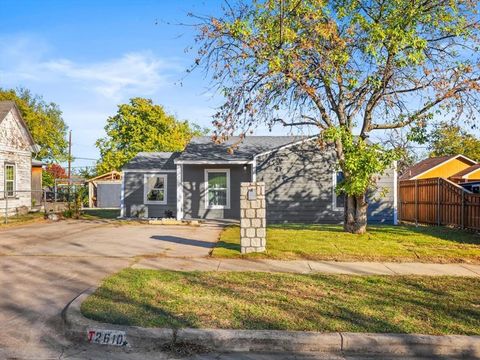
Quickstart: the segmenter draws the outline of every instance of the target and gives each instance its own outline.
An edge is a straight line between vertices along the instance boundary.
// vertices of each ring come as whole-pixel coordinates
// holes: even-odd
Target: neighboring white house
[[[15,214],[21,207],[30,209],[32,204],[31,194],[32,153],[37,147],[21,115],[19,110],[13,101],[0,101],[0,214],[4,215],[6,207],[8,205],[8,214]]]

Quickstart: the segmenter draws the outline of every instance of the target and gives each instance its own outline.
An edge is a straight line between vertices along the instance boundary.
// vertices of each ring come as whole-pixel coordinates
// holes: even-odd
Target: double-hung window
[[[228,169],[205,169],[206,204],[206,208],[211,209],[230,209],[230,173]]]
[[[144,174],[144,204],[157,204],[161,205],[163,204],[167,204],[167,174]]]
[[[16,178],[15,164],[5,164],[4,173],[5,171],[5,195],[8,197],[13,197],[15,196]]]
[[[337,194],[336,189],[337,184],[341,183],[344,179],[344,175],[342,171],[335,171],[333,175],[333,206],[334,210],[342,210],[344,209],[345,201],[345,194],[343,193]]]

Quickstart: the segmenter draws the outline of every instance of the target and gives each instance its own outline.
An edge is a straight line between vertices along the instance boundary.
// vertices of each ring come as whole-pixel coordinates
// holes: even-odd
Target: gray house
[[[235,137],[222,144],[215,144],[210,137],[193,138],[182,153],[140,153],[124,167],[121,208],[123,216],[152,218],[174,216],[178,219],[240,219],[240,182],[262,181],[266,183],[267,222],[340,223],[343,219],[343,197],[334,192],[337,181],[341,180],[342,173],[337,171],[335,151],[328,147],[319,152],[316,138],[285,136],[250,136],[241,141]],[[372,189],[369,195],[369,222],[396,223],[396,170],[392,169],[378,178],[376,189]],[[233,152],[228,150],[237,144]]]

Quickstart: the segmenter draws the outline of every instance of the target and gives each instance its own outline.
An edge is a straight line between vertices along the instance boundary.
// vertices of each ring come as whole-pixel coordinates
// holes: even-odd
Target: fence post
[[[46,206],[47,201],[46,197],[46,193],[45,189],[42,189],[42,197],[43,203],[44,213],[45,217],[47,214],[47,204]]]
[[[461,228],[464,229],[465,227],[465,192],[462,188],[461,192],[462,196],[461,197]]]
[[[440,215],[441,213],[440,208],[441,202],[440,195],[441,197],[440,190],[440,178],[437,178],[437,226],[440,226],[441,224]]]
[[[4,221],[6,225],[8,222],[8,193],[6,189],[5,189],[4,193],[5,205],[5,221]]]
[[[415,179],[415,213],[415,225],[418,226],[418,181],[419,180]]]

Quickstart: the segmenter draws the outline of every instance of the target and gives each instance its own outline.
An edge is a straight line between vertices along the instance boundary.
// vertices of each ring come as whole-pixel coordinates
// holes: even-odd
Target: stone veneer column
[[[241,253],[262,252],[266,250],[266,212],[265,189],[265,183],[261,182],[246,182],[241,183],[240,200],[240,224],[241,246]]]

